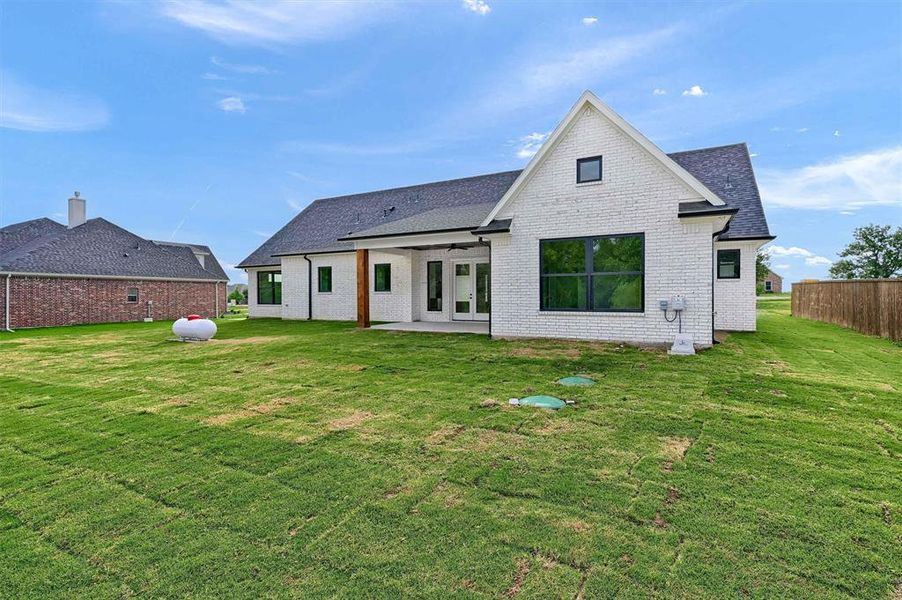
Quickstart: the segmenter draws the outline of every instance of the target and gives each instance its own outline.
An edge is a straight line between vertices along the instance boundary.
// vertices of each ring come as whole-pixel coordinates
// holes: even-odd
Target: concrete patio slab
[[[415,322],[397,322],[374,325],[370,328],[374,329],[400,331],[446,333],[464,333],[489,335],[489,323],[484,321],[462,321],[440,322],[431,322],[417,321]]]

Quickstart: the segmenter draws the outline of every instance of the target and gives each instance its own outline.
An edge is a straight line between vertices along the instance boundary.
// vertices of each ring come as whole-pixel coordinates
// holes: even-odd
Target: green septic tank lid
[[[587,377],[579,376],[568,376],[558,380],[558,383],[567,386],[590,386],[596,383],[593,379]]]
[[[530,406],[557,410],[567,405],[563,400],[550,396],[542,395],[537,395],[520,399],[515,403],[520,406]]]

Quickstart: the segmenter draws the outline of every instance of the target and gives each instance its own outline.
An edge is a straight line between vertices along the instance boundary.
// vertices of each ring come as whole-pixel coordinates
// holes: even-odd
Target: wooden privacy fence
[[[902,279],[863,279],[859,280],[835,280],[793,283],[791,300],[792,316],[828,322],[859,331],[866,334],[879,336],[896,341],[902,341]]]

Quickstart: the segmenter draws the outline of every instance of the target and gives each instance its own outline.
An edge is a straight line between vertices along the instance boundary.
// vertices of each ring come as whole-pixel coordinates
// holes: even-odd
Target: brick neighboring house
[[[763,281],[763,289],[764,293],[782,293],[782,277],[774,272],[769,270],[767,275]]]
[[[746,144],[737,144],[666,154],[590,92],[585,92],[522,171],[512,171],[316,200],[238,265],[249,273],[249,316],[289,319],[355,319],[364,328],[373,320],[400,322],[376,327],[415,330],[463,330],[503,337],[542,337],[670,344],[678,333],[691,336],[695,347],[711,346],[714,329],[754,331],[756,327],[756,250],[771,239]]]
[[[218,317],[225,309],[228,278],[210,249],[203,245],[153,241],[142,238],[102,218],[85,219],[85,201],[76,194],[69,202],[69,222],[68,227],[45,217],[10,225],[0,229],[0,327],[7,329],[142,320],[147,318],[169,320],[193,313],[208,317]]]

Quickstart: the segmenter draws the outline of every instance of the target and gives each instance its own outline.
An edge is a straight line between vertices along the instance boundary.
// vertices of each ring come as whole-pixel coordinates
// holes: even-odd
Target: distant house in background
[[[0,229],[0,324],[4,329],[158,319],[173,319],[192,313],[208,317],[218,316],[225,309],[228,278],[209,247],[202,245],[146,240],[101,218],[87,220],[85,200],[77,195],[69,200],[69,220],[68,227],[45,217],[10,225]]]
[[[769,271],[763,282],[764,290],[765,293],[782,293],[782,277],[772,271]]]

